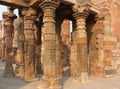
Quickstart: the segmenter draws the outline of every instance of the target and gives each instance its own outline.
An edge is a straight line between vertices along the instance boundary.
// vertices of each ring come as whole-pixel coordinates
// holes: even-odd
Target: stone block
[[[55,34],[46,34],[44,36],[46,41],[47,40],[54,40],[55,42],[56,36]]]
[[[87,39],[85,38],[77,38],[76,41],[77,44],[87,44]]]

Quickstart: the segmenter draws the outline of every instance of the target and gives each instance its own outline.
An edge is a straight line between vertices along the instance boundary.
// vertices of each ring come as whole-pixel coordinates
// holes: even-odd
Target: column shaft
[[[0,51],[2,51],[1,58],[3,60],[5,60],[5,31],[4,24],[4,20],[3,18],[2,25],[2,34],[1,32],[2,36],[1,46],[2,50]]]
[[[58,40],[56,32],[55,17],[55,11],[58,6],[58,2],[53,1],[51,0],[47,0],[49,1],[45,1],[41,2],[40,6],[42,9],[44,14],[43,15],[43,21],[42,36],[42,51],[41,49],[42,53],[42,59],[41,59],[43,62],[43,79],[41,83],[38,87],[39,87],[39,89],[42,87],[42,88],[49,87],[57,89],[55,88],[61,88],[61,87],[58,80],[59,73],[57,68],[59,68],[58,65],[58,60],[57,60],[59,56],[57,55],[59,54],[58,50],[60,49],[58,44],[58,43],[57,39]]]
[[[15,15],[13,13],[13,8],[8,8],[8,12],[4,12],[3,15],[3,17],[5,21],[5,58],[6,64],[5,65],[4,76],[7,77],[14,76],[12,65],[13,63],[13,21],[15,17]]]
[[[37,15],[36,11],[32,8],[27,8],[23,10],[22,13],[24,16],[24,53],[25,51],[24,56],[24,64],[25,62],[24,67],[24,68],[25,76],[24,74],[25,81],[29,81],[28,82],[36,80],[35,65],[35,21],[37,17]]]
[[[73,16],[75,18],[76,22],[76,29],[73,33],[73,42],[71,48],[72,48],[71,51],[71,71],[76,73],[72,73],[72,74],[76,80],[80,80],[82,82],[86,82],[88,79],[87,80],[88,76],[88,66],[87,49],[88,51],[87,46],[87,40],[86,25],[86,19],[88,15],[88,11],[89,7],[87,5],[83,6],[79,6],[81,7],[75,5],[73,8],[74,13]],[[74,58],[75,55],[75,60]],[[74,69],[76,70],[73,70]]]
[[[104,34],[104,30],[103,19],[104,21],[103,15],[99,14],[97,15],[96,16],[96,23],[94,27],[94,28],[96,32],[96,46],[98,53],[97,67],[95,68],[97,68],[96,75],[99,76],[105,76],[105,69],[104,71],[105,67],[104,60],[104,54],[105,56],[104,52],[104,48],[103,50],[104,46],[103,48]]]
[[[23,19],[24,18],[20,17],[15,20],[14,21],[14,28],[15,34],[14,35],[15,41],[15,45],[14,45],[17,49],[15,55],[15,63],[17,64],[16,71],[16,76],[19,77],[23,78],[24,76],[24,26]]]

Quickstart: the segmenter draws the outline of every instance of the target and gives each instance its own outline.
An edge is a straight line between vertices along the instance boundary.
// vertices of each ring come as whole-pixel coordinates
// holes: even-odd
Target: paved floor
[[[93,78],[89,79],[92,80],[88,83],[84,84],[77,83],[72,81],[72,78],[66,77],[65,77],[61,80],[63,84],[64,84],[63,89],[120,89],[120,76],[116,76],[118,77],[110,78]],[[11,78],[5,78],[3,77],[4,63],[1,63],[0,61],[0,89],[37,89],[37,87],[39,83],[39,81],[38,81],[31,83],[27,83],[20,79],[15,77]]]

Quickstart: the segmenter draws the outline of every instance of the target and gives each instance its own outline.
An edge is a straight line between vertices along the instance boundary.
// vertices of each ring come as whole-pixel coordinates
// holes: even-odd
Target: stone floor
[[[83,84],[77,83],[72,81],[72,78],[70,78],[66,76],[61,80],[62,84],[64,84],[63,89],[120,89],[120,76],[119,76],[112,78],[98,78],[94,77],[90,78],[90,82],[85,84]],[[3,75],[4,65],[4,63],[0,62],[0,89],[37,89],[37,85],[39,84],[39,81],[38,81],[31,83],[27,83],[20,79],[15,77],[13,78],[5,78],[1,75]]]

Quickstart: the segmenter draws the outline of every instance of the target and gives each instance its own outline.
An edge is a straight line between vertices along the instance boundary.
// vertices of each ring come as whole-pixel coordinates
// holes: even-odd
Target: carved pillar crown
[[[39,6],[41,7],[44,13],[44,17],[46,18],[43,19],[43,23],[50,22],[56,23],[55,22],[54,18],[51,17],[55,17],[55,11],[59,4],[58,0],[43,0],[40,4]]]
[[[96,24],[94,26],[94,31],[98,33],[103,33],[104,26],[103,22],[104,18],[104,16],[100,14],[98,14],[95,16]]]
[[[74,5],[73,7],[73,11],[76,12],[72,15],[76,18],[75,19],[83,18],[86,19],[87,15],[88,17],[90,5],[86,4],[84,5]]]
[[[22,10],[22,15],[23,13],[25,23],[24,24],[26,30],[29,29],[34,29],[34,27],[33,27],[36,19],[37,17],[37,11],[36,13],[35,9],[31,8],[27,8]]]

